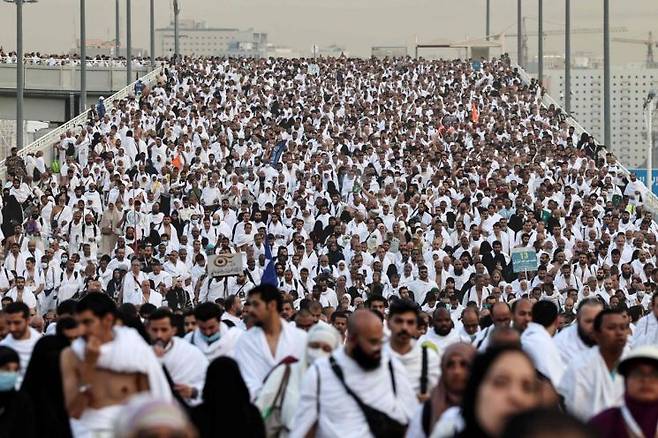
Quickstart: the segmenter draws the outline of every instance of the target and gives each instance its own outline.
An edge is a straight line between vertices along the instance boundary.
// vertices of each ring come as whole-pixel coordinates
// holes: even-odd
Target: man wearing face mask
[[[173,314],[167,309],[158,309],[149,317],[148,330],[155,353],[168,372],[174,384],[174,388],[183,399],[191,406],[198,405],[201,401],[201,394],[205,380],[206,370],[208,366],[208,360],[202,352],[184,340],[176,336],[176,329],[172,322]]]
[[[300,403],[296,412],[290,437],[304,437],[317,424],[316,436],[378,436],[378,431],[372,428],[386,428],[390,433],[394,428],[401,436],[417,404],[415,395],[410,384],[403,366],[396,360],[392,360],[386,350],[382,352],[383,338],[383,325],[381,320],[373,311],[362,309],[354,313],[348,323],[348,338],[344,347],[339,349],[329,357],[317,360],[304,376],[301,388]],[[368,420],[363,409],[365,405],[379,412],[377,424]]]
[[[33,405],[28,396],[22,391],[15,391],[20,361],[18,354],[11,348],[4,346],[0,346],[0,409],[3,413],[0,417],[0,428],[5,436],[37,437],[35,428],[36,422],[36,418]]]
[[[272,370],[264,384],[255,403],[265,419],[271,414],[273,406],[282,401],[281,412],[281,420],[287,431],[291,430],[294,416],[300,400],[300,393],[303,376],[318,358],[328,357],[342,343],[340,334],[335,328],[326,324],[316,324],[309,330],[307,338],[305,357],[298,361],[283,361]]]
[[[210,302],[200,303],[195,309],[194,313],[198,327],[192,332],[187,334],[185,338],[189,343],[197,347],[206,357],[210,361],[221,356],[232,356],[235,345],[241,334],[241,330],[229,327],[221,321],[222,310],[217,304]]]
[[[1,341],[0,345],[9,347],[19,354],[20,360],[20,367],[18,370],[18,377],[16,381],[16,387],[19,388],[29,361],[31,357],[34,346],[41,336],[37,331],[31,328],[28,324],[30,313],[28,306],[24,303],[20,302],[12,302],[3,309],[6,315],[6,319],[10,334]]]

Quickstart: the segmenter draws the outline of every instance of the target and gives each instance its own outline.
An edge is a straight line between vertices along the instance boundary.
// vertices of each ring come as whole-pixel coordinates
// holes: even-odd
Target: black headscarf
[[[32,438],[37,436],[35,428],[37,422],[32,403],[27,395],[22,391],[18,391],[12,390],[0,392],[0,438],[6,438],[21,437]],[[20,364],[19,357],[15,350],[5,346],[0,346],[0,367],[10,363]]]
[[[256,438],[265,437],[265,428],[259,411],[250,401],[249,391],[234,360],[226,357],[220,357],[211,362],[207,370],[205,385],[203,391],[203,403],[192,410],[191,418],[199,431],[201,438],[224,436],[230,437],[237,436],[248,438]]]
[[[65,336],[44,336],[36,343],[20,389],[31,399],[32,404],[39,408],[39,420],[35,424],[38,437],[71,437],[69,418],[66,409],[63,394],[63,388],[60,369],[60,354],[70,344]]]

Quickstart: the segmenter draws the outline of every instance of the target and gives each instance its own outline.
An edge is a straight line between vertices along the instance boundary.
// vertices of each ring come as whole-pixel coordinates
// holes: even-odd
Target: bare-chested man
[[[106,294],[88,294],[79,302],[76,309],[76,316],[83,331],[83,338],[76,340],[70,347],[63,351],[61,359],[64,391],[66,407],[70,417],[79,420],[73,424],[75,436],[111,436],[114,420],[122,405],[134,394],[147,391],[160,398],[171,399],[171,392],[161,367],[149,346],[133,329],[115,326],[116,305]]]

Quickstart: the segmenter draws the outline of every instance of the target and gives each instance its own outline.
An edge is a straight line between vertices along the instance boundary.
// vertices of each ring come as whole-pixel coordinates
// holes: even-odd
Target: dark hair
[[[109,314],[116,316],[117,314],[117,308],[115,302],[107,295],[100,293],[92,293],[87,295],[78,302],[76,306],[76,313],[81,313],[88,310],[97,317],[101,318]]]
[[[370,308],[373,302],[381,302],[386,306],[388,303],[386,299],[381,295],[372,295],[365,301],[366,307]]]
[[[278,312],[281,312],[283,307],[283,300],[282,295],[278,288],[272,285],[268,284],[262,284],[252,289],[248,292],[248,296],[251,297],[256,294],[259,295],[261,300],[267,303],[274,301],[276,302],[276,307]]]
[[[56,325],[56,336],[64,336],[64,330],[72,329],[77,327],[78,325],[77,321],[73,318],[68,316],[64,316],[66,317],[59,318]]]
[[[29,307],[23,302],[12,302],[5,307],[4,312],[7,314],[14,314],[21,313],[24,319],[29,319],[30,313]]]
[[[575,436],[581,438],[595,438],[597,434],[576,418],[572,416],[554,409],[539,408],[523,412],[511,418],[508,422],[500,438],[507,438],[549,436],[562,436],[560,435]]]
[[[140,316],[144,319],[149,319],[149,317],[153,312],[157,310],[156,306],[150,303],[146,303],[142,305],[141,305],[138,312]]]
[[[595,318],[593,323],[593,327],[596,332],[600,332],[602,327],[603,319],[606,315],[620,315],[621,313],[620,311],[616,309],[606,308],[597,314]]]
[[[490,368],[504,355],[510,353],[515,353],[523,355],[534,370],[534,365],[528,355],[517,346],[501,346],[489,348],[480,354],[476,355],[471,365],[470,374],[463,396],[461,404],[461,411],[466,427],[459,436],[466,437],[482,437],[487,436],[477,419],[476,408],[480,389]]]
[[[234,294],[232,294],[227,297],[224,302],[224,306],[226,311],[227,311],[233,308],[236,304],[236,300],[240,300],[238,296]]]
[[[149,317],[149,321],[159,320],[163,319],[168,318],[171,324],[173,325],[173,314],[170,310],[163,308],[159,309],[157,309],[151,313]]]
[[[408,313],[412,313],[418,317],[419,311],[418,305],[414,302],[407,300],[400,299],[396,299],[391,302],[389,308],[388,317],[391,318],[395,315],[399,314]]]
[[[532,321],[546,327],[550,326],[557,319],[558,315],[558,308],[552,301],[541,300],[534,304],[532,311]]]
[[[194,311],[194,315],[197,321],[207,321],[214,318],[220,321],[223,312],[220,306],[214,303],[210,302],[205,302],[200,304],[196,307]]]
[[[74,315],[77,304],[78,303],[74,300],[70,299],[62,301],[57,307],[56,310],[56,314],[59,316],[68,314],[70,315]]]
[[[333,312],[330,318],[330,320],[333,324],[335,322],[337,318],[343,318],[347,319],[349,318],[347,313],[343,311],[337,311]]]
[[[652,296],[651,303],[651,305],[653,308],[658,300],[658,292],[655,292]]]

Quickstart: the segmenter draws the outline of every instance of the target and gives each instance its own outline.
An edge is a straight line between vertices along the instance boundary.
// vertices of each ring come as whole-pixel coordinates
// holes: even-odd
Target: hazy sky
[[[203,20],[210,26],[250,28],[268,33],[270,42],[291,47],[304,54],[309,53],[313,44],[345,46],[352,55],[368,56],[372,45],[406,45],[411,49],[416,37],[422,40],[440,39],[459,40],[482,37],[484,33],[485,0],[182,0],[181,18]],[[25,51],[59,52],[67,51],[73,46],[78,33],[79,0],[42,0],[38,3],[24,5]],[[658,36],[658,0],[611,0],[612,26],[625,26],[629,31],[611,35],[632,38],[645,38],[650,29]],[[114,0],[87,0],[87,39],[114,39]],[[574,28],[602,27],[602,0],[572,0],[572,22]],[[508,33],[516,32],[516,0],[492,0],[492,34],[507,29]],[[133,16],[133,46],[148,48],[148,0],[132,0]],[[15,49],[15,6],[0,1],[0,44],[6,49]],[[646,46],[612,43],[613,63],[644,62]],[[545,30],[559,29],[563,24],[564,0],[545,0],[544,4]],[[602,51],[602,35],[583,35],[573,34],[572,51],[589,51],[599,55]],[[171,0],[156,0],[156,26],[165,26],[171,18]],[[537,0],[523,0],[528,30],[537,30]],[[563,39],[559,36],[552,36],[545,39],[545,50],[562,53]],[[506,38],[507,50],[516,54],[515,38]],[[529,48],[531,56],[536,53],[537,37],[530,37]],[[125,0],[121,0],[122,23],[125,17]]]

